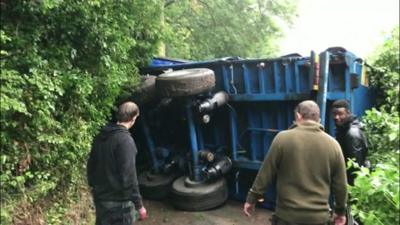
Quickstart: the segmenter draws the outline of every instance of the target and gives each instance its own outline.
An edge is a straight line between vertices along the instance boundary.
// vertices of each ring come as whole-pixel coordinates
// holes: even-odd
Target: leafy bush
[[[378,105],[382,107],[389,112],[398,112],[399,108],[399,87],[400,53],[400,45],[399,41],[400,29],[397,25],[393,30],[384,43],[377,50],[371,58],[372,64],[371,70],[369,71],[371,84],[373,87],[377,87],[377,95]]]
[[[399,134],[400,130],[399,129],[400,119],[397,113],[390,113],[386,112],[382,107],[380,111],[375,108],[367,111],[363,119],[365,123],[366,134],[368,138],[370,159],[373,164],[386,161],[386,156],[392,157],[392,153],[395,153],[399,151],[399,145],[400,141]]]
[[[23,212],[13,209],[26,201],[33,206],[46,196],[52,196],[57,193],[64,199],[68,199],[68,195],[76,193],[82,180],[86,158],[92,138],[100,126],[106,122],[113,107],[114,101],[119,94],[122,84],[137,80],[138,71],[137,67],[146,64],[156,50],[160,37],[159,31],[160,21],[158,12],[160,3],[156,0],[146,1],[136,1],[124,0],[116,2],[111,0],[71,1],[23,1],[1,1],[1,18],[2,24],[0,32],[1,49],[0,53],[1,79],[0,135],[1,149],[1,173],[0,177],[2,209],[1,218],[2,223],[10,223],[11,217]]]
[[[391,34],[384,43],[383,45],[378,48],[374,56],[371,58],[372,64],[371,70],[369,71],[371,83],[377,91],[377,108],[374,108],[366,113],[364,120],[366,123],[366,131],[370,146],[370,152],[373,159],[382,161],[385,156],[385,153],[399,152],[399,146],[400,142],[399,135],[399,124],[400,120],[399,115],[399,99],[400,60],[399,25],[393,29]]]
[[[369,143],[369,158],[373,163],[373,171],[363,168],[358,172],[358,176],[355,181],[354,187],[350,187],[350,191],[353,202],[352,208],[355,214],[363,221],[365,225],[376,225],[399,224],[399,216],[400,211],[399,198],[399,169],[400,149],[399,126],[400,122],[399,111],[399,51],[399,28],[398,26],[393,30],[392,34],[378,50],[372,60],[370,75],[372,85],[377,88],[378,93],[377,97],[378,107],[371,110],[367,111],[363,119],[366,125],[366,133]]]
[[[398,166],[398,153],[389,158],[387,162],[377,164],[375,170],[371,173],[366,167],[357,172],[358,175],[352,188],[350,185],[350,191],[352,195],[352,198],[355,203],[352,208],[354,213],[363,221],[365,225],[378,225],[399,224],[399,212],[400,208],[399,195],[399,175],[400,177]]]

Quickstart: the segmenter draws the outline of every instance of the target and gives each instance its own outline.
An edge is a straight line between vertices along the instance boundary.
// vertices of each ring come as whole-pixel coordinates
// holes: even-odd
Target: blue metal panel
[[[265,64],[264,69],[265,67],[266,75],[266,89],[265,94],[274,93],[275,93],[276,88],[275,87],[275,82],[273,64],[271,63],[267,64]]]
[[[236,88],[237,92],[243,94],[243,93],[247,93],[247,88],[249,88],[247,81],[245,81],[244,73],[242,64],[232,64],[232,68],[233,80],[234,87]]]
[[[291,92],[290,88],[291,90],[291,83],[292,79],[291,81],[290,65],[287,63],[284,64],[284,69],[285,85],[285,91],[286,93],[290,93]]]
[[[258,72],[259,84],[260,92],[261,94],[265,94],[266,92],[267,86],[266,82],[267,82],[266,76],[267,76],[266,70],[262,67],[258,66]]]
[[[278,112],[277,117],[278,115],[277,124],[277,129],[280,130],[284,130],[288,128],[287,125],[287,120],[286,122],[287,115],[286,117],[287,113],[285,109],[284,111],[284,106],[282,107],[278,107]]]
[[[299,93],[304,93],[309,94],[312,89],[313,83],[313,77],[310,73],[310,67],[303,64],[299,60],[299,68],[298,66],[299,72],[299,83],[300,89]]]
[[[270,146],[270,142],[267,131],[266,133],[265,131],[263,134],[263,139],[262,146],[260,146],[260,151],[262,154],[261,158],[263,158],[263,156],[265,156],[268,151],[267,146]],[[261,126],[265,128],[270,127],[268,119],[268,116],[265,105],[266,104],[262,105],[262,121]]]
[[[226,92],[229,94],[232,93],[236,93],[231,91],[231,87],[230,83],[231,73],[230,66],[226,65],[223,65],[223,74],[224,90]]]
[[[328,79],[329,77],[328,84],[328,92],[345,92],[346,88],[346,79],[345,77],[346,67],[343,63],[335,64],[331,63],[329,66],[329,72]],[[320,65],[320,70],[321,72],[322,68]],[[322,58],[321,61],[322,63]]]
[[[250,160],[256,160],[257,141],[256,139],[254,130],[251,128],[254,128],[255,127],[257,123],[254,111],[249,107],[248,111],[247,112],[249,128],[248,130],[250,134],[250,150],[249,154]]]
[[[367,86],[360,85],[359,87],[355,89],[353,93],[354,95],[353,102],[357,103],[354,107],[352,112],[359,117],[363,116],[366,110],[371,109],[376,103],[375,104],[376,95],[375,90],[365,87]]]
[[[296,61],[294,65],[294,69],[295,85],[295,91],[296,93],[300,93],[300,80],[299,67],[299,63],[297,62]]]
[[[345,99],[349,100],[350,102],[351,98],[350,100],[351,95],[351,91],[350,76],[349,70],[345,70]]]
[[[325,95],[327,96],[326,98],[330,100],[332,100],[345,99],[346,97],[345,93],[343,92],[329,92]]]
[[[276,93],[277,93],[281,92],[280,85],[281,87],[280,82],[281,84],[280,79],[280,69],[278,63],[279,62],[274,62],[273,65],[273,69],[274,85],[274,89]]]
[[[258,64],[256,63],[250,63],[248,64],[244,63],[245,73],[246,71],[248,78],[249,76],[250,92],[250,93],[254,94],[258,94],[262,93],[261,88],[262,81],[259,79],[264,79],[264,77],[260,77],[260,69]]]
[[[243,76],[244,88],[244,92],[247,94],[251,94],[250,86],[251,82],[249,74],[249,70],[246,64],[244,64],[242,65],[243,71]]]
[[[279,93],[275,93],[273,94],[269,94],[265,95],[261,94],[251,94],[247,95],[245,94],[235,95],[231,95],[230,97],[231,101],[244,101],[242,102],[251,101],[285,101],[298,100],[302,100],[309,99],[311,95],[307,94],[291,94]]]
[[[235,110],[231,107],[229,107],[229,120],[230,128],[231,140],[231,144],[232,158],[234,161],[237,160],[238,156],[237,146],[238,148],[237,142],[238,138],[237,125],[236,120],[237,122],[237,114]]]

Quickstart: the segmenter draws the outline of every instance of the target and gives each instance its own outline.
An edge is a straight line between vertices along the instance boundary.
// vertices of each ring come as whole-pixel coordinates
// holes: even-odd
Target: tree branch
[[[175,2],[175,0],[169,0],[165,2],[164,7],[165,9],[167,7]]]

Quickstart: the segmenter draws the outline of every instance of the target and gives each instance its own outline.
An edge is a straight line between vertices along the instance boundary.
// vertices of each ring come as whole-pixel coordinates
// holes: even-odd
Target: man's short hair
[[[131,120],[136,116],[138,116],[140,112],[138,106],[133,102],[129,101],[124,103],[119,106],[118,111],[116,115],[117,121],[122,122],[128,122]]]
[[[341,100],[337,100],[333,102],[332,107],[333,108],[344,108],[348,110],[350,110],[350,105],[348,101],[344,99],[339,99]]]
[[[312,120],[316,122],[319,122],[320,120],[320,111],[319,107],[315,102],[310,100],[306,100],[298,104],[295,109],[295,112],[299,113],[305,120]]]

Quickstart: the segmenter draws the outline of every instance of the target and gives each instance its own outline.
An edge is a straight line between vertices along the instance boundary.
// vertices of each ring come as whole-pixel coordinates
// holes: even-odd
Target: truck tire
[[[217,207],[225,203],[228,197],[228,189],[226,179],[222,178],[213,182],[206,182],[199,184],[193,185],[187,185],[185,180],[189,179],[184,176],[175,180],[172,185],[171,198],[172,204],[178,209],[189,211],[202,211],[212,209]]]
[[[147,199],[156,200],[161,200],[167,198],[170,193],[171,186],[172,182],[176,179],[178,175],[176,173],[166,174],[161,173],[159,174],[155,174],[150,171],[145,171],[138,176],[139,187],[141,195],[145,198]]]
[[[161,97],[181,97],[195,95],[209,90],[215,86],[215,76],[213,71],[209,69],[203,68],[198,68],[196,69],[187,69],[174,71],[165,73],[158,76],[156,80],[156,88]]]
[[[142,76],[139,84],[138,87],[133,90],[133,101],[134,101],[139,104],[144,104],[153,101],[157,99],[156,82],[156,76],[150,75],[146,75],[148,76]]]

